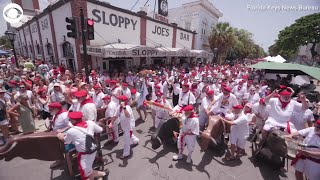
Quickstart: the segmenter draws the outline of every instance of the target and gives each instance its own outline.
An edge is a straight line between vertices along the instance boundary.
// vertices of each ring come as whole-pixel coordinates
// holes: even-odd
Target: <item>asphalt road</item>
[[[134,133],[140,140],[139,145],[132,149],[131,156],[125,160],[118,159],[122,155],[123,141],[123,137],[120,137],[120,143],[115,146],[110,145],[103,148],[103,155],[107,162],[105,167],[110,169],[109,180],[183,180],[187,179],[206,180],[208,179],[217,180],[275,180],[294,179],[294,169],[290,166],[288,172],[284,171],[273,170],[270,166],[252,160],[251,155],[250,145],[249,141],[246,146],[246,151],[248,155],[243,157],[239,160],[226,163],[223,161],[224,151],[220,151],[209,149],[201,154],[199,145],[197,145],[193,154],[193,164],[186,164],[185,159],[181,161],[172,161],[172,156],[176,154],[177,150],[174,146],[167,147],[156,150],[152,150],[150,142],[150,136],[152,132],[148,131],[152,123],[149,115],[148,120],[144,122],[140,120],[136,121],[136,128]],[[0,180],[50,180],[64,180],[71,179],[63,168],[56,170],[51,170],[49,167],[52,162],[48,162],[36,160],[24,160],[20,158],[16,158],[9,162],[0,161]],[[41,130],[44,128],[43,121],[36,121]],[[138,117],[137,113],[135,112],[136,117]],[[49,148],[47,153],[50,153]]]

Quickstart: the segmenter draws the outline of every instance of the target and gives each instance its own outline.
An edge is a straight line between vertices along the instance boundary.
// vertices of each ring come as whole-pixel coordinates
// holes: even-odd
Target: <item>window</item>
[[[46,46],[47,48],[47,54],[49,55],[53,55],[53,51],[52,46],[49,42]]]
[[[22,7],[23,9],[34,10],[33,4],[33,0],[23,0],[21,1],[22,3]]]
[[[107,69],[107,65],[106,62],[103,62],[103,70],[106,70]]]
[[[36,50],[37,54],[41,54],[41,52],[40,45],[38,43],[36,46]]]
[[[68,57],[72,55],[71,48],[71,44],[69,42],[65,42],[65,44],[64,42],[62,46],[63,50],[63,57]]]

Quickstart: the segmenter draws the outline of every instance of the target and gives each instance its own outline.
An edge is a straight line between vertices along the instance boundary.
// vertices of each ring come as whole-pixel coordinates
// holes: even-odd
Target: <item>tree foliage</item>
[[[12,49],[11,43],[5,35],[4,35],[0,37],[0,47],[4,46],[2,47],[5,49]]]
[[[254,42],[252,38],[253,34],[243,29],[239,29],[231,27],[229,23],[223,22],[224,23],[219,23],[213,28],[211,33],[209,37],[209,42],[212,52],[214,48],[218,48],[218,63],[222,63],[225,60],[236,60],[234,59],[242,60],[246,58],[257,58],[265,56],[266,54],[263,49],[263,48],[256,44]]]
[[[291,25],[285,28],[278,33],[278,38],[273,45],[269,47],[269,51],[270,55],[277,55],[279,54],[287,59],[292,58],[296,56],[299,46],[307,45],[312,43],[310,50],[312,57],[315,57],[317,54],[315,47],[320,41],[320,13],[316,13],[309,15],[305,16],[298,19]]]

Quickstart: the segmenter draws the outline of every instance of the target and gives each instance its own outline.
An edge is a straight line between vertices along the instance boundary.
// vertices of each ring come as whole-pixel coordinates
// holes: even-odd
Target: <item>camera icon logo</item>
[[[23,11],[21,7],[22,6],[18,6],[20,5],[13,3],[11,3],[6,6],[5,7],[3,10],[3,17],[7,22],[12,24],[20,22],[21,18],[22,20],[23,15]]]

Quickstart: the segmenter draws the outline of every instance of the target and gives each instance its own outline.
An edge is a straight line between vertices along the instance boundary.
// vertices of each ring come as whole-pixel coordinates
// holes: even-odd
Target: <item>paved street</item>
[[[282,173],[273,170],[269,167],[251,162],[251,153],[248,142],[246,150],[249,156],[242,157],[241,160],[228,163],[222,162],[223,154],[210,149],[203,153],[200,153],[200,147],[197,145],[193,154],[193,163],[191,166],[184,161],[175,162],[171,160],[176,151],[175,147],[160,148],[155,151],[151,149],[149,128],[152,122],[149,120],[146,122],[137,121],[135,134],[140,140],[139,145],[133,149],[132,156],[126,160],[118,159],[122,154],[123,142],[123,138],[120,136],[120,143],[114,147],[110,146],[104,147],[103,152],[104,157],[108,160],[106,167],[110,169],[109,180],[179,180],[190,179],[205,180],[209,179],[218,180],[246,180],[250,179],[261,180],[275,180],[294,179],[293,167],[289,167],[289,172]],[[24,160],[19,157],[9,162],[0,161],[0,179],[3,180],[45,180],[49,179],[58,180],[63,180],[70,179],[64,169],[51,171],[49,167],[52,162],[47,162],[35,160]],[[37,124],[41,129],[45,128],[42,121],[37,121]],[[47,152],[50,153],[50,148]]]

